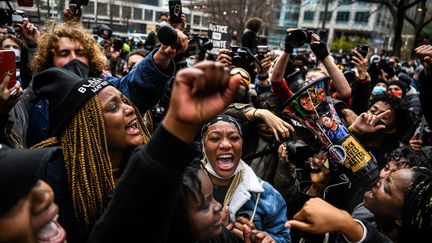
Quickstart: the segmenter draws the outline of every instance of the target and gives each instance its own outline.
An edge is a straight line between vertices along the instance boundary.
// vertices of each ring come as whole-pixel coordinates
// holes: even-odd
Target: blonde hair
[[[83,235],[86,236],[90,231],[98,218],[101,216],[105,209],[107,195],[113,190],[115,186],[112,167],[109,152],[101,104],[98,97],[95,95],[77,112],[70,123],[63,132],[61,137],[52,137],[34,146],[37,148],[41,148],[59,145],[62,147],[66,172],[67,172],[68,188],[71,194],[74,214]],[[134,107],[137,118],[138,127],[142,133],[144,143],[149,142],[150,134],[145,126],[142,118],[135,106],[126,98],[126,103]]]
[[[79,23],[71,22],[57,24],[53,23],[51,28],[39,38],[38,47],[33,57],[32,64],[32,70],[34,74],[36,74],[44,70],[54,66],[54,59],[56,51],[59,49],[59,41],[62,37],[66,37],[82,45],[84,54],[88,61],[90,72],[90,76],[94,76],[96,77],[101,75],[103,71],[107,67],[108,61],[104,54],[101,46],[97,42],[90,32],[90,31],[86,29]]]

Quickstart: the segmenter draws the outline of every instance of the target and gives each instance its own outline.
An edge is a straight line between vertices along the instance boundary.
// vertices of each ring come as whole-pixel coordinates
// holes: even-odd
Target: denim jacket
[[[113,78],[107,78],[116,88],[131,100],[142,114],[157,103],[159,99],[163,96],[175,74],[175,63],[171,61],[168,69],[165,73],[158,69],[152,58],[157,50],[153,50],[143,61],[139,63],[137,68],[121,79]],[[34,96],[31,86],[26,90],[24,95],[11,112],[11,119],[14,123],[14,129],[17,133],[24,147],[31,147],[36,143],[48,138],[49,134],[48,129],[49,125],[48,102]],[[15,111],[15,109],[24,110],[25,115],[19,115],[24,113]]]
[[[229,205],[230,214],[233,213],[237,214],[235,216],[244,215],[251,218],[254,210],[255,204],[259,194],[259,199],[255,214],[253,219],[256,229],[267,232],[276,242],[291,242],[290,234],[290,230],[284,227],[287,220],[286,214],[287,208],[285,201],[281,195],[273,186],[257,177],[253,172],[251,168],[244,163],[245,171],[244,179],[240,184],[246,183],[248,188],[249,186],[258,183],[263,190],[257,190],[262,192],[240,191],[237,195],[242,195],[239,200],[235,192]],[[238,202],[245,201],[244,204],[236,211],[235,200]],[[242,200],[243,196],[250,194],[250,199]],[[235,190],[241,190],[245,189],[239,187]],[[233,209],[235,212],[231,212]]]

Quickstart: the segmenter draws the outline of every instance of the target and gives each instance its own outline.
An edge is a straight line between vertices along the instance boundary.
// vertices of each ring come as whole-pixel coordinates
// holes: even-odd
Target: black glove
[[[293,48],[294,48],[293,46],[289,44],[289,37],[287,32],[285,39],[285,43],[284,52],[289,53],[293,53]]]
[[[328,50],[327,49],[326,44],[322,42],[318,43],[320,44],[311,44],[310,46],[313,52],[317,58],[321,61],[323,61],[329,54]]]

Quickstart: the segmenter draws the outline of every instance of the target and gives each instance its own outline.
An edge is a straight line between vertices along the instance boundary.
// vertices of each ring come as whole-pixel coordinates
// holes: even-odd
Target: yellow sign
[[[349,168],[354,172],[356,172],[364,166],[367,162],[371,160],[371,156],[360,144],[353,136],[349,136],[343,143],[342,145],[346,152],[346,158],[344,162],[344,165],[348,168]]]

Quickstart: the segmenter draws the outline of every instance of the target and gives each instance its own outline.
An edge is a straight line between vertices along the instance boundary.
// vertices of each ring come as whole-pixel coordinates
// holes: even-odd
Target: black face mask
[[[62,67],[64,68],[75,73],[77,75],[83,78],[83,79],[87,79],[89,76],[89,70],[90,72],[89,66],[82,62],[76,59],[73,59],[65,65]]]

